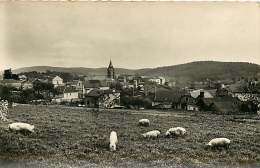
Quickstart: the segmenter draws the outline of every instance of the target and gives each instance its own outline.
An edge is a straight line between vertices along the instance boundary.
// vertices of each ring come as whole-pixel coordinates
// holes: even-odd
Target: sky
[[[260,3],[222,2],[29,2],[0,2],[0,70],[7,68],[14,68],[44,65],[62,67],[87,67],[91,68],[106,67],[111,59],[115,67],[129,68],[133,69],[174,65],[195,61],[205,61],[212,60],[217,61],[248,62],[260,64]]]

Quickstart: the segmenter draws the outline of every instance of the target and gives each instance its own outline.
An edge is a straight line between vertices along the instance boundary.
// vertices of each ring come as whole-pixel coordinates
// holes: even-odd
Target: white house
[[[66,87],[64,91],[62,101],[69,101],[78,100],[79,98],[79,93],[75,88],[71,87]]]
[[[26,79],[28,78],[24,75],[19,75],[19,80],[24,81],[28,80]]]
[[[200,96],[201,92],[204,92],[204,98],[213,98],[214,97],[209,91],[202,89],[196,89],[198,90],[194,90],[190,91],[191,97],[196,98],[199,96]]]
[[[27,81],[23,81],[21,87],[23,90],[30,89],[34,88],[33,87],[33,86],[32,82]]]
[[[54,86],[55,87],[64,85],[63,80],[61,77],[57,76],[52,79],[52,83]]]
[[[148,80],[148,81],[156,83],[160,85],[164,85],[165,83],[165,78],[163,77],[153,77],[149,79]]]

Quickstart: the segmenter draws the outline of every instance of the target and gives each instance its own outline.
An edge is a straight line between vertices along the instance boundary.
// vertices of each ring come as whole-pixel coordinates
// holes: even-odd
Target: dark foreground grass
[[[174,163],[198,165],[251,165],[260,163],[260,124],[259,120],[253,120],[256,122],[251,122],[236,120],[237,116],[226,116],[203,113],[198,113],[170,111],[165,112],[149,111],[105,110],[107,111],[93,112],[78,108],[69,108],[53,106],[17,106],[9,111],[9,118],[13,121],[26,122],[35,125],[35,133],[26,136],[18,133],[11,132],[7,130],[7,123],[1,123],[0,128],[0,159],[5,160],[22,160],[27,159],[34,160],[70,160],[75,161],[84,160],[90,163],[103,163],[104,161],[113,164],[118,164],[129,161],[138,162],[147,162]],[[164,133],[168,128],[179,126],[185,127],[189,134],[183,138],[166,138],[162,136],[157,139],[152,139],[148,140],[141,137],[142,133],[155,129],[159,129]],[[225,137],[232,140],[232,144],[228,150],[223,149],[215,150],[206,149],[205,144],[211,139],[216,137]],[[114,129],[118,134],[119,143],[117,152],[110,152],[108,148],[109,142],[109,134]],[[142,118],[148,118],[151,123],[151,127],[142,127],[138,126],[138,120]],[[257,117],[251,116],[257,119]]]

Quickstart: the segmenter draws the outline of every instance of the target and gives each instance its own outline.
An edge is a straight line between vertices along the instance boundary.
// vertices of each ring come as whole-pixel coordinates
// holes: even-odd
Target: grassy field
[[[226,116],[204,113],[194,113],[182,111],[147,111],[109,110],[97,112],[93,112],[82,108],[75,108],[52,106],[39,106],[19,105],[10,110],[9,115],[9,119],[13,121],[26,122],[35,125],[35,133],[26,136],[21,134],[10,132],[7,128],[7,123],[0,123],[0,160],[58,160],[87,161],[90,163],[97,164],[106,162],[113,165],[130,162],[143,163],[157,163],[158,165],[187,164],[196,166],[215,165],[254,165],[260,163],[260,124],[258,116],[236,116],[230,115]],[[148,140],[141,137],[141,133],[155,129],[159,129],[164,133],[168,128],[177,126],[181,126],[187,129],[188,135],[183,138],[166,138],[162,136],[157,139],[152,139]],[[205,144],[211,139],[217,137],[226,137],[232,140],[232,144],[228,150],[223,149],[219,150],[210,150],[205,148]],[[119,141],[117,152],[110,152],[108,148],[109,142],[109,135],[112,130],[117,131]],[[151,127],[138,127],[138,120],[142,118],[148,118],[151,123]]]

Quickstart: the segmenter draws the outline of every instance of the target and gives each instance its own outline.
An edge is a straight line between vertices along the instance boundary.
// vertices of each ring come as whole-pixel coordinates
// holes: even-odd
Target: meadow
[[[186,164],[196,166],[208,167],[219,165],[229,165],[240,166],[256,165],[260,163],[260,123],[259,116],[218,115],[205,112],[171,111],[139,110],[100,110],[99,112],[84,108],[55,106],[19,105],[9,110],[8,117],[12,122],[16,121],[29,123],[35,125],[35,133],[28,135],[23,135],[19,133],[11,132],[7,129],[8,122],[0,122],[0,160],[54,160],[87,161],[90,163],[97,164],[106,162],[113,165],[119,165],[123,163],[133,162],[140,163],[155,163],[159,165]],[[144,139],[141,134],[154,129],[161,130],[163,134],[171,127],[176,127],[179,126],[184,127],[188,132],[187,136],[180,138],[165,138],[163,135],[156,139]],[[225,137],[231,139],[232,143],[229,149],[222,149],[214,150],[205,148],[205,144],[214,137]],[[118,134],[119,143],[115,152],[109,152],[109,135],[112,130],[116,131]],[[142,127],[138,126],[138,120],[144,118],[150,119],[151,127]]]

